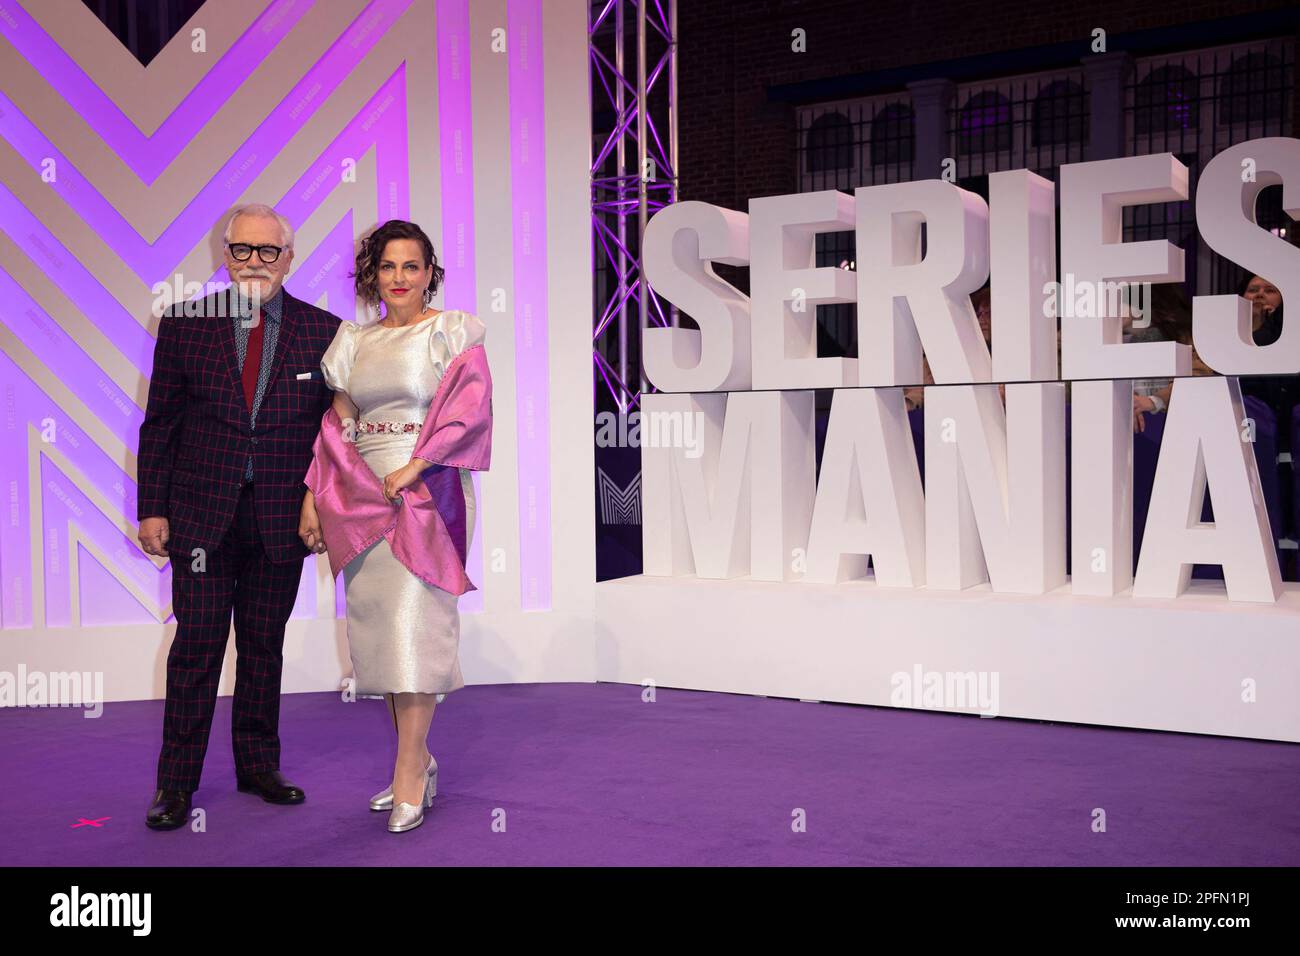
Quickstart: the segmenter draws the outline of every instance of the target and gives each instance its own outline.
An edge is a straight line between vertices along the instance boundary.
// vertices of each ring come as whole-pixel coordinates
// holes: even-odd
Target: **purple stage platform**
[[[655,703],[642,703],[640,687],[612,683],[468,686],[438,707],[430,740],[440,765],[439,794],[421,829],[398,835],[385,831],[386,814],[367,811],[366,799],[389,782],[393,742],[385,706],[373,699],[345,705],[333,694],[288,695],[281,704],[282,770],[308,793],[305,804],[280,808],[235,790],[229,739],[230,698],[220,699],[197,805],[206,812],[206,831],[151,832],[142,821],[153,792],[162,702],[110,703],[96,720],[73,708],[0,709],[0,860],[9,865],[773,865],[1300,865],[1300,745],[1028,722],[661,689]],[[1091,832],[1093,808],[1105,809],[1107,833]],[[807,831],[791,832],[795,808],[806,811]],[[494,832],[493,821],[504,814],[505,832]]]

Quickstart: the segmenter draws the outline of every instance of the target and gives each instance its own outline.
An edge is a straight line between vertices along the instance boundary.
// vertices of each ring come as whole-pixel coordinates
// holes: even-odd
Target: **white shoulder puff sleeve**
[[[441,313],[432,320],[434,326],[429,338],[431,360],[440,379],[448,366],[455,357],[470,347],[485,343],[486,326],[476,315],[460,310],[449,310]]]
[[[355,322],[346,320],[341,322],[333,341],[324,354],[321,364],[322,371],[326,382],[332,390],[346,392],[348,388],[349,374],[355,358],[357,335],[361,327]]]

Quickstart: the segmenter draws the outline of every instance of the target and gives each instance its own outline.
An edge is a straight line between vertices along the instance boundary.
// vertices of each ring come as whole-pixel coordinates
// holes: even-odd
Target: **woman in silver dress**
[[[486,328],[476,316],[460,310],[437,311],[428,305],[444,276],[427,235],[413,223],[393,219],[379,227],[360,244],[355,271],[357,293],[373,316],[383,302],[384,318],[361,325],[344,321],[321,363],[326,382],[335,392],[334,410],[345,426],[354,422],[356,449],[383,486],[384,497],[400,507],[402,490],[417,483],[431,463],[411,455],[445,369],[460,352],[483,341]],[[437,764],[426,742],[436,703],[464,685],[458,659],[459,628],[458,596],[424,581],[394,556],[388,540],[382,536],[344,566],[348,641],[357,696],[386,698],[399,739],[391,786],[370,799],[371,810],[390,810],[388,830],[399,833],[419,826],[436,790]],[[310,490],[303,504],[300,532],[307,547],[320,554],[331,529],[322,527]],[[460,468],[459,475],[464,498],[467,535],[472,535],[475,507],[474,489],[468,469]]]

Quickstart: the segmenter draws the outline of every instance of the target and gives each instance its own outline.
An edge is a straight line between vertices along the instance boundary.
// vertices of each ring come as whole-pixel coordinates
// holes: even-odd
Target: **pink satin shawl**
[[[477,589],[465,572],[467,535],[464,493],[458,469],[489,470],[491,452],[491,378],[483,345],[479,344],[463,350],[447,367],[430,405],[412,456],[434,463],[416,483],[401,492],[402,505],[396,506],[383,497],[382,476],[376,476],[344,433],[343,425],[332,406],[326,411],[314,448],[314,459],[304,481],[314,496],[332,572],[336,576],[350,561],[380,538],[386,537],[395,557],[421,580],[456,595]]]

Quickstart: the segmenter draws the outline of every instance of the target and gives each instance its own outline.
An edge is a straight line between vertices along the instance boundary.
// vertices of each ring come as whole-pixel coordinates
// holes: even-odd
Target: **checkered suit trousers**
[[[280,750],[278,731],[284,629],[296,599],[303,565],[300,561],[274,562],[269,559],[257,526],[255,503],[256,485],[248,485],[241,493],[230,528],[217,548],[205,556],[205,564],[197,566],[190,554],[171,551],[174,609],[179,626],[167,658],[167,691],[162,748],[158,765],[157,788],[192,791],[198,788],[216,701],[220,674],[233,614],[236,648],[236,680],[232,714],[232,738],[237,774],[243,776],[279,768]]]

